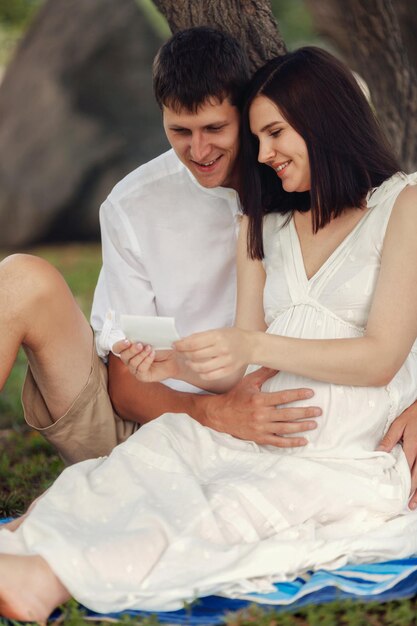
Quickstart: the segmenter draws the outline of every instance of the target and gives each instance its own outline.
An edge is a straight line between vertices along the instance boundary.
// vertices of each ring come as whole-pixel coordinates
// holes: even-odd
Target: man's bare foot
[[[0,554],[0,616],[21,621],[35,621],[44,622],[55,608],[70,598],[70,594],[55,575],[44,559],[38,556],[21,556]]]

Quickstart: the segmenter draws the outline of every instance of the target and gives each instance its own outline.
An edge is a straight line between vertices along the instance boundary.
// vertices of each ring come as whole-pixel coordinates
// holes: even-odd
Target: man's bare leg
[[[0,326],[2,338],[0,344],[0,389],[3,388],[15,360],[20,345],[22,345],[28,357],[32,372],[47,405],[53,419],[58,419],[66,412],[87,382],[91,366],[92,334],[88,323],[77,304],[61,274],[46,261],[34,256],[18,254],[10,256],[0,263]]]
[[[33,621],[42,622],[46,620],[55,608],[70,598],[70,594],[55,575],[44,559],[38,556],[26,556],[0,555],[0,616],[21,621]]]

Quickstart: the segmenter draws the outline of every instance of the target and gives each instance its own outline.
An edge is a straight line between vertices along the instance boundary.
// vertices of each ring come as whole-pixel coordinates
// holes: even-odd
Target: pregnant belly
[[[322,452],[327,454],[332,450],[338,450],[338,456],[367,455],[375,450],[384,432],[390,412],[390,399],[386,388],[344,386],[320,382],[285,372],[280,372],[263,384],[263,391],[268,392],[299,388],[311,388],[315,395],[311,399],[295,403],[291,403],[285,406],[319,406],[322,410],[322,415],[317,419],[318,429],[302,433],[309,442],[305,449],[297,448],[297,453],[310,455]]]

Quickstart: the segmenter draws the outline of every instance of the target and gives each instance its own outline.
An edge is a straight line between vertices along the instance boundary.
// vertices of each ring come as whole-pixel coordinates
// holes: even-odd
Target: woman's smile
[[[250,108],[250,123],[251,131],[259,139],[259,146],[258,161],[272,167],[281,180],[284,190],[288,192],[303,192],[309,190],[311,185],[310,168],[307,146],[303,138],[286,120],[275,103],[265,96],[260,95],[254,99]]]

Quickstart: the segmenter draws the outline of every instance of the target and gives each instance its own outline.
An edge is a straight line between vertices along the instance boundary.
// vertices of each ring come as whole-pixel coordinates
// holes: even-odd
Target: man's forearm
[[[119,416],[128,420],[144,424],[168,412],[188,414],[201,423],[205,424],[207,413],[207,408],[210,396],[204,394],[190,393],[173,390],[161,383],[143,383],[136,380],[118,358],[110,353],[109,360],[109,393],[114,407]]]
[[[160,383],[144,383],[136,380],[119,358],[109,355],[109,393],[115,408],[120,417],[143,424],[148,422],[167,412],[187,414],[203,425],[241,439],[253,441],[260,444],[282,447],[294,447],[306,445],[307,441],[301,434],[316,427],[315,419],[322,413],[318,407],[306,406],[293,407],[286,405],[311,398],[314,393],[308,389],[294,389],[265,393],[261,391],[262,384],[277,372],[263,368],[245,376],[231,391],[220,395],[198,394],[175,391]]]

